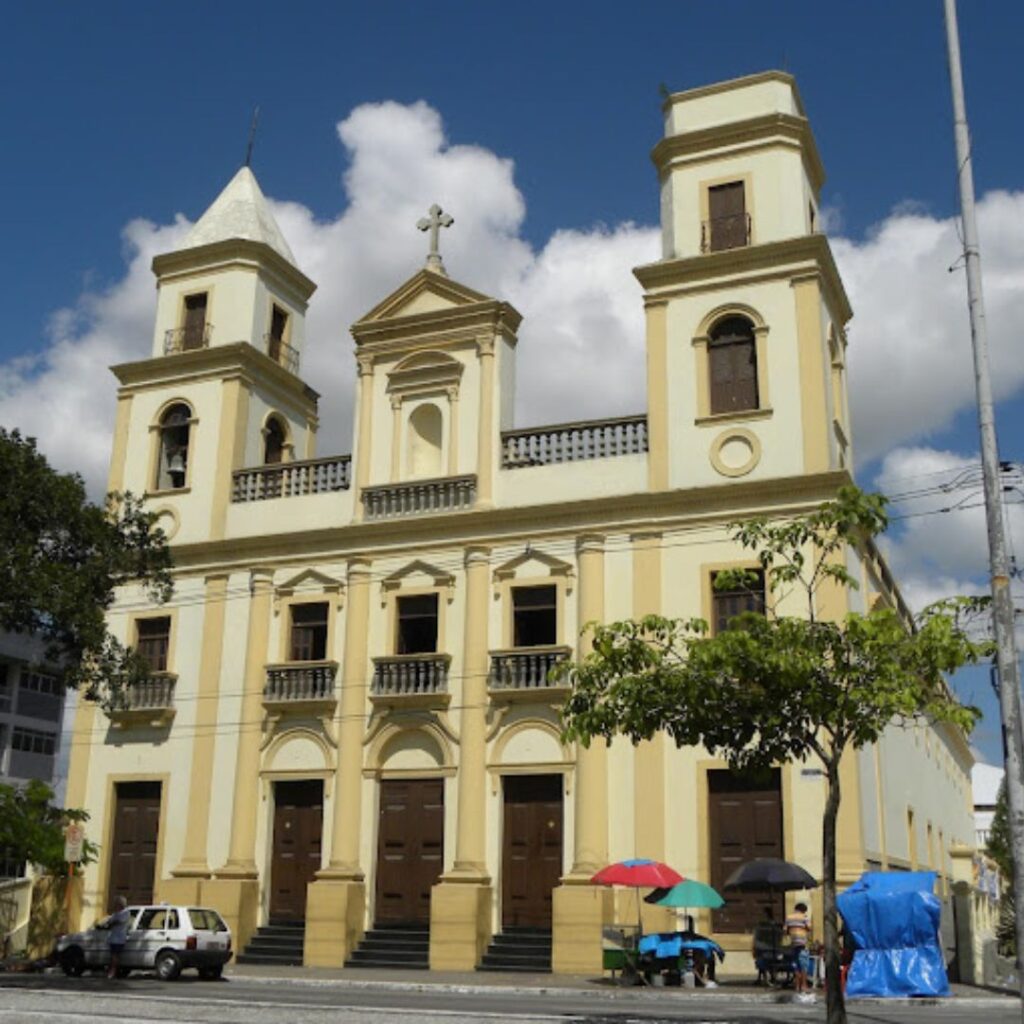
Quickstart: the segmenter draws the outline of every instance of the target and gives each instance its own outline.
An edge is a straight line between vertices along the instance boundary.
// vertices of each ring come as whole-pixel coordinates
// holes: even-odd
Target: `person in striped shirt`
[[[808,976],[810,968],[810,959],[808,951],[810,936],[810,922],[807,905],[802,901],[795,904],[794,911],[785,918],[784,928],[794,955],[795,965],[795,990],[798,995],[810,991]]]

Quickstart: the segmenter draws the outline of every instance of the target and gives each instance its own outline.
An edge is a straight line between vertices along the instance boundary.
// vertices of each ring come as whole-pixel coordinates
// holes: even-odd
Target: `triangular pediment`
[[[280,595],[289,595],[299,591],[322,591],[326,592],[339,591],[343,586],[343,581],[329,576],[314,569],[307,569],[275,586],[276,593]]]
[[[428,270],[421,270],[361,318],[355,326],[410,316],[414,316],[495,301],[490,297],[474,290],[447,277]]]
[[[432,586],[444,591],[447,599],[450,603],[454,595],[455,576],[421,559],[415,559],[382,579],[381,586],[382,602],[386,604],[388,594],[401,588],[409,583],[420,582],[425,585]]]
[[[493,570],[493,583],[496,588],[504,581],[516,578],[519,569],[526,567],[533,570],[529,575],[560,577],[565,578],[567,592],[571,592],[575,573],[574,566],[570,563],[528,545],[522,553],[510,559]]]

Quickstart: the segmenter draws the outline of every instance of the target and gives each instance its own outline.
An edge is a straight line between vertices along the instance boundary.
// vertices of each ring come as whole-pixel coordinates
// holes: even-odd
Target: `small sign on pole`
[[[70,864],[79,862],[82,858],[82,850],[84,839],[84,829],[80,824],[72,823],[65,828],[65,837],[64,860]]]

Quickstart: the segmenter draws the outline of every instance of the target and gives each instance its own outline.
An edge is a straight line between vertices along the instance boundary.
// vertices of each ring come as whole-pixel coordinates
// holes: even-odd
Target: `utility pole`
[[[977,400],[991,576],[992,609],[1001,716],[1005,738],[1005,773],[1014,874],[1016,950],[1024,1016],[1024,875],[1024,757],[1020,725],[1020,673],[1014,634],[1014,611],[1010,587],[1010,569],[1002,509],[1001,482],[990,375],[969,133],[965,104],[955,0],[944,0],[963,238]]]

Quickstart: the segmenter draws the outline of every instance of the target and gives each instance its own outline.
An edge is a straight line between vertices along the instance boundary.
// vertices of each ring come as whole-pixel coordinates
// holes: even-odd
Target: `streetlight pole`
[[[1024,857],[1024,761],[1020,725],[1020,679],[1014,632],[1014,611],[1010,587],[1010,569],[1002,510],[1001,482],[990,375],[969,133],[965,104],[955,0],[944,0],[963,238],[977,400],[991,576],[992,610],[999,688],[999,700],[1005,739],[1005,775],[1014,870],[1015,924],[1018,973],[1024,998]]]

